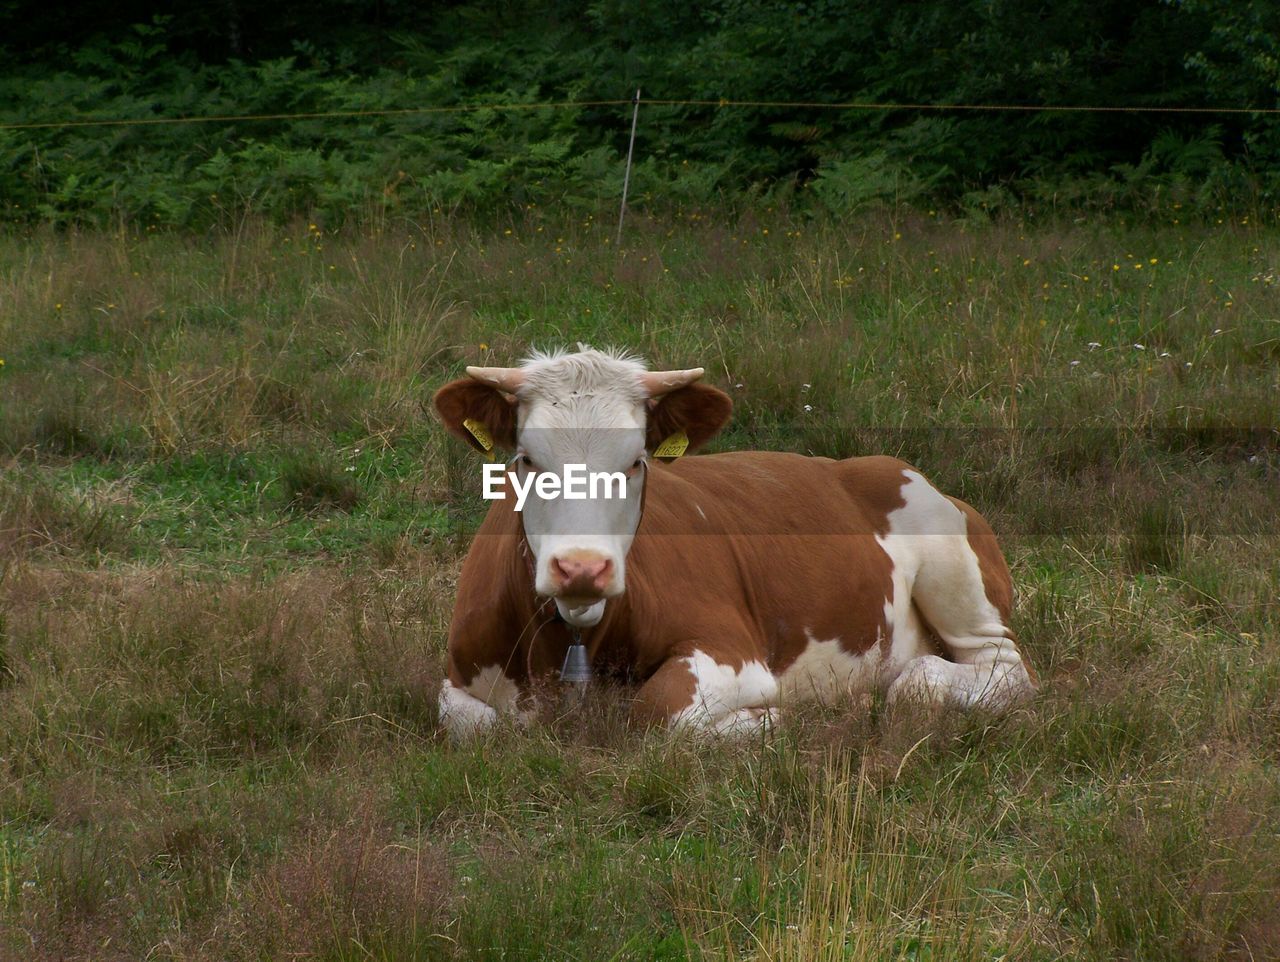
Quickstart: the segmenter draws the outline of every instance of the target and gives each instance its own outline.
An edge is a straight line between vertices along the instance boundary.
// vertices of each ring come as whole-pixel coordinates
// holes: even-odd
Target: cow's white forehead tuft
[[[535,351],[521,365],[526,380],[517,394],[522,402],[541,400],[561,401],[574,397],[608,396],[630,403],[642,403],[647,395],[639,377],[648,369],[641,358],[624,351],[601,351],[579,344],[577,353]]]

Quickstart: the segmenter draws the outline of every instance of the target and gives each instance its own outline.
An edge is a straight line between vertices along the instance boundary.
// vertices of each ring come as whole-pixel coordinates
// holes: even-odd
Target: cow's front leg
[[[452,738],[460,740],[473,736],[493,726],[503,716],[513,717],[518,721],[524,722],[524,716],[518,710],[520,691],[516,682],[505,674],[499,665],[490,665],[479,669],[468,679],[456,668],[451,658],[448,675],[442,685],[439,700],[439,719],[442,726]]]
[[[672,654],[640,689],[632,708],[633,718],[639,723],[723,734],[749,734],[776,723],[778,690],[776,678],[762,661],[708,648],[691,647],[686,654]]]

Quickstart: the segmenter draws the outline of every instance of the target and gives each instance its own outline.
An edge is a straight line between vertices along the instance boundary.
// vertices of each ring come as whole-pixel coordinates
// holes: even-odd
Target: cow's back
[[[804,534],[863,534],[885,531],[887,513],[903,505],[900,490],[911,467],[898,459],[882,456],[852,458],[841,461],[776,452],[735,452],[687,458],[653,468],[650,474],[642,532],[661,534],[708,532],[762,536]]]
[[[839,461],[772,452],[743,452],[693,457],[655,468],[650,474],[644,515],[628,561],[628,601],[633,610],[631,626],[657,650],[678,631],[682,617],[710,607],[746,624],[759,644],[752,656],[764,658],[773,671],[783,671],[814,642],[838,639],[843,650],[861,654],[889,637],[885,604],[893,598],[893,564],[876,537],[887,530],[886,514],[900,506],[906,463],[883,456]]]

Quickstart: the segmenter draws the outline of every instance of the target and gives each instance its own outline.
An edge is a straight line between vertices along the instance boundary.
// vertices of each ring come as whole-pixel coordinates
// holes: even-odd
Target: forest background
[[[665,209],[743,201],[846,214],[870,205],[910,203],[980,210],[1070,208],[1158,211],[1179,207],[1257,209],[1274,203],[1280,181],[1280,9],[1265,0],[1146,0],[1125,4],[970,0],[899,3],[745,0],[711,2],[409,2],[402,0],[314,0],[258,6],[222,0],[173,5],[142,0],[61,3],[58,18],[30,0],[5,0],[0,7],[0,192],[4,220],[207,226],[250,211],[274,218],[311,217],[333,226],[357,214],[463,210],[473,215],[533,204],[592,210],[615,203],[621,189],[634,91],[647,100],[698,102],[643,105],[637,135],[633,203]],[[330,116],[99,126],[82,122],[281,114]],[[943,109],[832,109],[850,103],[934,105]],[[1030,112],[949,108],[992,105],[1049,108]],[[1062,110],[1067,107],[1142,108],[1143,112]],[[811,106],[738,106],[763,101]]]

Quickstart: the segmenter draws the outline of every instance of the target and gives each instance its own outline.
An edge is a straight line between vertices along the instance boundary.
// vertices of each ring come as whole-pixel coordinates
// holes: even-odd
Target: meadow
[[[0,235],[0,960],[172,960],[822,960],[1276,959],[1280,946],[1280,230],[1259,216],[982,220],[899,210],[841,220],[692,210],[632,219],[619,249],[610,223],[529,209],[483,226],[441,213],[417,223],[376,220],[344,228],[238,220],[208,234],[37,229]],[[528,346],[630,346],[658,367],[700,366],[735,399],[735,419],[711,450],[759,447],[823,455],[897,454],[984,512],[1001,536],[1018,592],[1015,629],[1043,684],[1039,698],[1005,716],[887,709],[878,697],[835,708],[790,705],[782,728],[756,740],[703,742],[627,728],[625,690],[598,687],[576,708],[549,703],[536,724],[453,746],[435,728],[444,641],[460,561],[482,513],[479,461],[432,420],[430,392],[470,363],[514,364]]]

